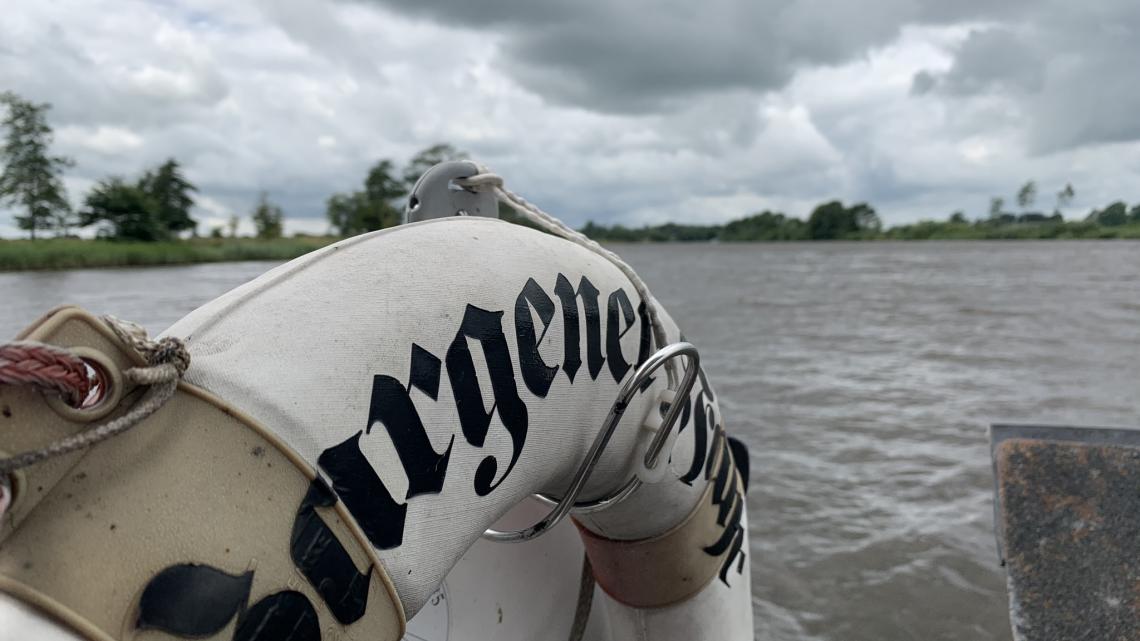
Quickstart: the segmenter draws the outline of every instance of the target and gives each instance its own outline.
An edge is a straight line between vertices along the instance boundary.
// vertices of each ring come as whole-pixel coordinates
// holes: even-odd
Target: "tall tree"
[[[403,171],[403,180],[406,192],[410,192],[421,175],[433,166],[441,162],[466,159],[468,155],[449,144],[443,143],[438,143],[422,150],[412,157]]]
[[[1017,201],[1022,210],[1025,210],[1031,207],[1035,201],[1037,193],[1037,187],[1035,181],[1030,180],[1024,184],[1017,194]]]
[[[1121,201],[1115,201],[1107,206],[1102,210],[1095,210],[1089,215],[1088,220],[1092,221],[1104,226],[1114,227],[1123,225],[1127,223],[1129,219],[1127,205]]]
[[[334,234],[344,237],[353,235],[353,210],[352,195],[334,194],[328,200],[326,204],[326,217]]]
[[[854,219],[855,225],[857,230],[875,232],[881,231],[882,227],[882,222],[876,211],[868,203],[858,203],[849,209]]]
[[[382,159],[370,168],[364,182],[364,192],[371,201],[387,203],[395,207],[397,200],[409,193],[403,182],[396,176],[396,169],[394,163],[387,159]]]
[[[832,201],[818,205],[810,214],[807,225],[810,237],[816,240],[823,240],[840,239],[857,229],[854,218],[844,206],[838,201]]]
[[[856,232],[877,232],[881,230],[881,221],[874,209],[865,203],[859,203],[846,208],[839,200],[821,204],[814,209],[809,218],[807,224],[809,238],[825,240],[845,238]]]
[[[188,181],[183,174],[179,163],[171,157],[157,168],[146,172],[139,181],[139,188],[146,192],[157,203],[159,224],[172,234],[195,229],[198,224],[189,214],[194,204],[192,193],[197,191],[197,187]]]
[[[282,209],[278,206],[269,202],[266,192],[262,191],[260,195],[259,201],[251,216],[256,232],[257,237],[263,239],[275,239],[282,237],[284,215]]]
[[[1075,192],[1071,184],[1072,183],[1067,183],[1063,189],[1057,193],[1057,200],[1055,209],[1055,213],[1060,213],[1061,209],[1070,205],[1075,196]]]
[[[117,177],[103,180],[96,184],[85,198],[85,206],[80,212],[79,224],[85,226],[100,224],[99,235],[126,240],[153,241],[167,239],[170,233],[158,221],[158,205],[152,197],[136,185],[129,184]]]
[[[1001,217],[1004,206],[1004,198],[1000,197],[992,197],[989,210],[989,215],[991,219],[996,219]]]
[[[384,158],[371,167],[364,181],[364,189],[347,194],[334,194],[326,203],[326,215],[333,230],[341,236],[348,236],[398,225],[402,216],[395,202],[407,193],[402,182],[395,174],[395,164]]]
[[[51,106],[46,103],[37,104],[22,99],[12,92],[0,93],[0,104],[8,108],[3,124],[6,131],[5,143],[0,149],[0,161],[3,165],[3,171],[0,175],[0,204],[10,204],[22,208],[24,213],[16,216],[17,225],[35,239],[37,230],[49,229],[70,219],[71,210],[61,178],[63,170],[75,164],[70,158],[50,155],[49,148],[52,141],[52,128],[47,124],[46,115]]]

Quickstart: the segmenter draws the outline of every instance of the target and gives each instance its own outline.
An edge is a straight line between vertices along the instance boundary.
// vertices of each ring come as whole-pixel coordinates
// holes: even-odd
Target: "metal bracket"
[[[404,223],[456,216],[474,216],[498,218],[498,201],[494,194],[489,192],[477,192],[455,184],[455,179],[468,178],[480,173],[479,165],[471,161],[448,161],[436,165],[427,170],[418,180],[409,195],[404,215]]]
[[[612,435],[633,398],[634,394],[640,392],[652,374],[671,359],[683,355],[689,360],[675,397],[680,400],[690,396],[699,371],[699,353],[694,345],[681,341],[660,349],[648,358],[623,385],[589,451],[576,472],[565,495],[558,500],[539,494],[534,496],[548,503],[555,503],[552,511],[535,525],[521,530],[511,531],[485,530],[483,538],[498,542],[523,542],[537,537],[553,528],[572,510],[580,512],[594,512],[614,504],[628,496],[643,483],[636,474],[620,489],[606,497],[581,504],[575,502],[584,488]],[[660,457],[684,405],[683,401],[669,404],[660,428],[649,445],[643,460],[644,465],[650,469],[666,464]]]

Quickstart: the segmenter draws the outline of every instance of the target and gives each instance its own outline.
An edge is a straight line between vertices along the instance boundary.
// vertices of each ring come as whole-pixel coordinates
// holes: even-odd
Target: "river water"
[[[995,420],[1135,427],[1140,417],[1140,242],[920,243],[901,243],[614,246],[631,263],[702,352],[702,361],[719,393],[728,429],[748,443],[752,451],[753,481],[749,498],[752,572],[757,638],[779,640],[1010,639],[1003,569],[999,567],[992,531],[992,481],[986,427]],[[140,322],[156,333],[200,304],[272,267],[274,263],[229,263],[185,267],[0,274],[0,335],[11,336],[49,307],[66,302]]]

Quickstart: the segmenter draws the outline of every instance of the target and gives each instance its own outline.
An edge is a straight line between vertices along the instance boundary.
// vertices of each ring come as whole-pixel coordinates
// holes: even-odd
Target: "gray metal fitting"
[[[436,165],[427,170],[419,179],[410,193],[404,215],[404,223],[416,222],[424,220],[457,216],[476,216],[498,218],[498,200],[492,192],[479,192],[460,186],[453,181],[457,179],[468,178],[480,173],[479,165],[470,161],[447,161]]]

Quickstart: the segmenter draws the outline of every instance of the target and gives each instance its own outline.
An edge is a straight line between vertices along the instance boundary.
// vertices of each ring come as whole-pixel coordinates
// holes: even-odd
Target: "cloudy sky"
[[[1042,209],[1052,209],[1055,193],[1071,180],[1078,196],[1064,213],[1073,218],[1116,198],[1140,203],[1140,4],[1134,0],[875,0],[572,0],[368,0],[364,1],[270,0],[253,3],[224,0],[6,0],[0,25],[0,87],[52,105],[57,150],[78,161],[66,183],[77,204],[94,180],[111,174],[130,177],[172,155],[202,189],[197,216],[205,229],[235,213],[246,214],[261,189],[284,206],[292,230],[322,231],[323,202],[330,193],[357,188],[369,163],[384,157],[403,162],[418,149],[439,141],[451,142],[504,175],[510,187],[569,222],[720,222],[768,207],[801,216],[826,197],[870,201],[890,224],[945,216],[957,209],[982,217],[993,194],[1011,201],[1019,185],[1032,177],[1040,183]],[[10,212],[0,212],[0,235],[15,235]]]

